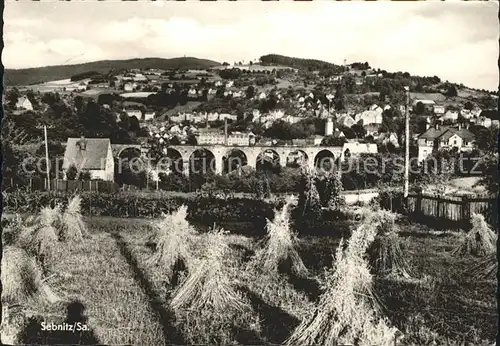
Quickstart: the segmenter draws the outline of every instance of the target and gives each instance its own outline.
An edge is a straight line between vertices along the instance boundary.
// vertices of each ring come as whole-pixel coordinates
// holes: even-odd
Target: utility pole
[[[48,149],[47,127],[45,125],[44,127],[45,145],[46,158],[46,162],[47,180],[47,186],[49,191],[50,189],[50,171],[49,173],[50,168],[50,164],[49,160]]]
[[[410,140],[409,117],[409,107],[410,97],[409,86],[406,86],[405,89],[406,96],[405,119],[405,160],[404,183],[404,198],[408,198],[409,188],[409,144]]]
[[[228,144],[228,126],[227,119],[225,116],[224,123],[224,145],[227,146]]]
[[[49,169],[50,171],[50,165],[48,151],[48,145],[47,126],[45,125],[41,126],[36,126],[38,129],[43,128],[44,132],[45,148],[46,167],[47,183],[47,190],[51,191],[50,190],[50,174]]]

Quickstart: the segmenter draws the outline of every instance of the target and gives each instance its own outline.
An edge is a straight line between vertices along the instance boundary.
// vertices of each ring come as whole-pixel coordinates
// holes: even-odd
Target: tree
[[[215,97],[219,98],[223,98],[224,96],[225,88],[223,87],[219,87],[216,92]]]
[[[90,172],[86,170],[81,170],[83,171],[80,171],[78,176],[78,180],[83,181],[90,181],[91,179],[91,174]]]
[[[15,107],[18,101],[18,98],[21,96],[17,88],[13,88],[6,93],[6,100],[9,105],[13,107]]]
[[[357,138],[364,138],[366,134],[366,130],[364,128],[361,124],[355,124],[351,126],[351,128],[354,132]]]
[[[115,99],[115,95],[109,94],[100,94],[98,97],[98,101],[96,102],[100,105],[102,105],[106,104],[111,106],[116,98]]]
[[[320,196],[318,190],[316,186],[316,179],[315,175],[311,172],[304,170],[301,175],[301,178],[299,184],[299,195],[298,204],[297,208],[303,219],[308,219],[313,220],[321,218],[321,201]]]
[[[176,136],[175,136],[171,138],[170,143],[172,145],[180,145],[181,143],[178,137]]]
[[[352,128],[344,126],[339,127],[339,128],[344,134],[346,139],[352,139],[356,138],[356,134]]]
[[[422,102],[418,101],[420,102],[417,102],[415,109],[415,113],[418,115],[423,115],[425,112],[426,111],[425,106]]]
[[[184,90],[180,93],[179,98],[179,104],[182,106],[186,105],[188,101],[188,91],[186,90]]]
[[[445,95],[449,97],[456,97],[458,94],[456,87],[453,85],[451,85],[448,89]]]
[[[472,110],[474,107],[473,103],[469,101],[467,101],[464,106],[465,109],[468,110]]]
[[[78,171],[75,165],[73,164],[67,169],[66,174],[66,179],[69,180],[76,180],[76,179],[78,175]]]
[[[74,105],[78,113],[81,112],[84,106],[83,96],[77,95],[74,99]]]
[[[434,153],[424,161],[421,167],[421,171],[417,181],[417,186],[424,188],[442,195],[445,191],[450,179],[455,171],[455,162],[453,153],[445,148]]]
[[[250,99],[255,96],[255,88],[251,85],[247,87],[246,91],[246,95],[248,99]]]
[[[472,126],[468,129],[475,135],[475,141],[478,149],[483,150],[489,152],[497,152],[498,131],[498,127],[494,126],[488,128],[481,126]]]
[[[481,179],[477,182],[475,186],[484,186],[489,193],[497,197],[500,191],[499,186],[500,178],[499,171],[499,167],[498,154],[489,154],[482,158],[478,165],[478,170],[482,175]]]
[[[130,117],[129,118],[129,126],[128,130],[136,134],[140,131],[140,125],[139,121],[136,116],[132,116]]]
[[[335,137],[332,135],[324,138],[323,139],[321,143],[322,146],[342,146],[348,141],[343,137]]]
[[[318,191],[320,191],[320,197],[322,205],[327,208],[331,210],[338,210],[345,204],[345,200],[342,194],[343,187],[339,175],[335,172],[326,172],[323,174],[318,176],[317,183],[318,187]]]
[[[48,141],[48,152],[50,157],[59,157],[65,154],[65,146],[63,145],[59,142],[50,141],[49,143]],[[46,152],[45,148],[45,144],[41,144],[38,148],[36,152],[37,157],[38,156],[45,156],[45,152]]]
[[[197,137],[193,134],[189,134],[187,137],[186,144],[189,145],[197,145]]]
[[[335,110],[339,111],[340,110],[344,110],[345,108],[345,97],[341,86],[338,86],[336,92],[334,96],[334,104]]]

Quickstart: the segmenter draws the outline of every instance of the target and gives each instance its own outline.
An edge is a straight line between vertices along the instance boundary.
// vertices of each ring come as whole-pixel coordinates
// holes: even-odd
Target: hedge
[[[262,233],[267,219],[273,219],[274,210],[282,206],[283,201],[270,202],[251,198],[242,198],[220,199],[196,196],[175,196],[129,193],[107,194],[95,192],[83,192],[79,195],[82,199],[82,214],[89,216],[136,217],[157,217],[164,213],[173,211],[183,204],[188,206],[188,219],[194,222],[207,225],[224,222],[241,222],[252,223],[255,227],[257,233]],[[64,192],[34,192],[30,193],[21,191],[3,194],[3,211],[7,213],[21,213],[21,214],[38,212],[44,206],[59,204],[64,208],[73,194]],[[331,229],[335,229],[332,225],[340,219],[346,219],[340,212],[323,212],[322,221],[312,221],[320,219],[312,215],[304,216],[296,209],[292,214],[293,222],[300,233],[324,233]]]
[[[216,220],[239,221],[250,221],[256,217],[272,217],[274,208],[278,205],[258,200],[246,198],[235,198],[228,201],[223,199],[207,198],[199,198],[191,196],[166,196],[146,194],[141,195],[129,193],[108,194],[93,192],[82,192],[82,214],[93,216],[134,217],[157,217],[164,213],[171,212],[183,204],[187,205],[190,217],[199,221],[206,221],[210,222]],[[4,193],[4,212],[28,213],[38,211],[45,206],[59,204],[65,207],[73,194],[64,192],[36,192],[32,193],[19,192],[15,193]]]

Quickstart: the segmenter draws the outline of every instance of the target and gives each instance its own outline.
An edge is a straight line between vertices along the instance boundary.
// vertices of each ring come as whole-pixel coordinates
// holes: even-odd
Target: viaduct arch
[[[246,159],[246,164],[256,170],[258,157],[267,151],[273,151],[278,155],[280,166],[284,167],[291,161],[296,161],[299,156],[301,162],[311,169],[315,168],[319,153],[329,153],[335,159],[343,157],[343,147],[308,146],[236,146],[214,145],[198,145],[194,146],[184,145],[174,145],[168,147],[169,151],[176,154],[178,158],[179,164],[177,164],[178,169],[182,167],[182,172],[188,176],[190,169],[190,159],[195,151],[206,150],[213,154],[215,162],[211,164],[217,174],[223,174],[228,155],[235,151],[243,153]],[[121,144],[113,144],[112,147],[114,156],[118,157],[125,149],[136,148],[140,150],[143,156],[147,155],[148,150],[147,146],[136,144],[129,145]]]

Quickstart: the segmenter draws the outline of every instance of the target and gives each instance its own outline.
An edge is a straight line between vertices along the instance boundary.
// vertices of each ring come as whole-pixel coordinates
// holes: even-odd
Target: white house
[[[253,117],[252,121],[257,121],[261,116],[260,111],[258,109],[254,109],[252,112]]]
[[[235,92],[232,94],[233,99],[234,98],[241,98],[243,96],[243,92],[239,91]]]
[[[17,99],[16,107],[17,109],[28,110],[33,110],[33,106],[29,99],[27,97],[23,96],[22,96]]]
[[[223,120],[227,119],[235,121],[237,120],[237,115],[233,115],[225,113],[222,113],[221,115],[220,113],[219,120]]]
[[[424,108],[428,111],[434,111],[434,108],[436,104],[435,101],[426,99],[415,99],[412,104],[412,109],[415,109],[418,103],[419,103],[423,104]]]
[[[490,127],[492,126],[492,121],[491,119],[484,116],[479,116],[478,118],[470,120],[477,125],[489,128]]]
[[[378,153],[378,149],[377,144],[373,143],[369,143],[349,142],[344,143],[342,150],[341,159],[342,160],[343,160],[346,154],[353,155],[357,155],[367,153]]]
[[[134,91],[137,87],[137,83],[125,83],[124,86],[124,91],[130,91],[128,92]]]
[[[134,81],[138,81],[143,82],[148,80],[147,77],[146,77],[142,74],[141,73],[137,73],[133,78]]]
[[[155,112],[149,111],[150,112],[145,112],[144,115],[144,120],[147,121],[153,120],[155,117]]]
[[[390,143],[393,145],[397,148],[399,147],[399,144],[397,134],[393,132],[389,132],[391,133],[381,133],[377,139],[378,142],[386,145]]]
[[[436,104],[434,100],[424,99],[415,99],[412,104],[414,107],[419,103],[421,103],[425,106],[431,106],[433,109]]]
[[[356,121],[348,114],[343,114],[345,115],[341,115],[337,120],[337,124],[342,126],[349,127],[349,129],[352,125],[356,124]]]
[[[215,121],[219,119],[219,113],[215,112],[216,113],[208,113],[207,117],[208,121]]]
[[[362,121],[363,126],[373,124],[381,125],[382,124],[383,116],[383,109],[380,107],[376,105],[372,105],[369,110],[366,110],[360,113],[356,114],[354,119],[357,124],[360,121]]]
[[[430,155],[431,155],[434,150],[444,148],[456,148],[460,151],[471,151],[474,147],[475,136],[467,129],[463,128],[460,126],[455,127],[435,125],[436,126],[428,128],[425,132],[418,136],[417,142],[418,146],[418,161],[420,162]]]
[[[114,160],[110,140],[106,138],[82,138],[68,138],[65,150],[62,169],[66,173],[68,169],[72,166],[76,168],[78,172],[87,171],[91,173],[91,179],[101,179],[107,181],[114,181]]]
[[[440,120],[445,121],[445,120],[449,120],[453,122],[455,122],[458,120],[459,112],[457,111],[448,110],[444,115],[440,117]]]
[[[311,136],[309,139],[312,141],[313,145],[317,146],[321,145],[322,142],[324,138],[324,136],[318,135],[313,135],[315,136]]]
[[[470,110],[465,109],[461,109],[459,113],[460,113],[460,115],[466,119],[470,119],[474,116]]]
[[[265,92],[261,92],[258,97],[259,100],[262,100],[266,98],[266,96]]]
[[[83,91],[87,90],[87,84],[83,82],[81,82],[77,85],[76,89],[79,91]]]
[[[435,105],[434,104],[433,109],[434,114],[439,115],[441,115],[445,113],[445,107],[441,105]]]
[[[130,109],[123,109],[124,112],[130,117],[134,116],[138,119],[141,119],[142,117],[142,112],[140,110]]]

